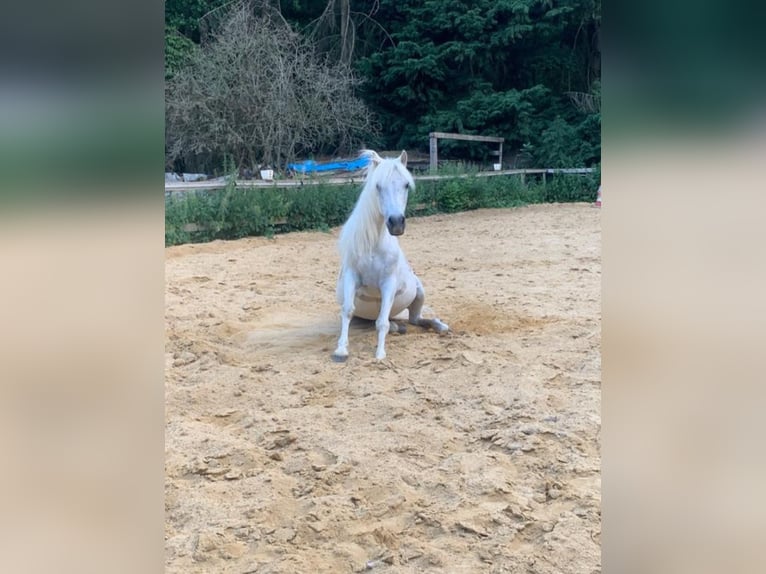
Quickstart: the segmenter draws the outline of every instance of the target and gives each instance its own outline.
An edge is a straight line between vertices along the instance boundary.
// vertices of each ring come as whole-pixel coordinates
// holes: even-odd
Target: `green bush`
[[[542,201],[547,202],[593,202],[596,198],[598,183],[600,174],[581,175],[569,174],[561,174],[553,175],[547,174],[547,185],[538,184],[539,191],[542,196]]]
[[[409,195],[406,213],[407,217],[417,215],[429,215],[438,212],[437,206],[438,190],[439,190],[438,181],[423,181],[416,184],[414,189]]]
[[[498,176],[496,177],[487,177],[480,180],[477,177],[476,196],[476,202],[479,207],[491,208],[512,207],[532,203],[538,201],[533,190],[521,183],[521,177],[510,177]]]
[[[289,206],[286,213],[286,219],[285,230],[328,229],[333,226],[342,224],[351,212],[361,187],[349,184],[340,186],[336,185],[317,184],[288,189],[283,192]]]
[[[473,187],[464,179],[456,179],[446,180],[439,195],[438,206],[440,210],[448,213],[462,211],[471,209],[472,203],[471,192]]]
[[[342,225],[350,213],[361,189],[361,183],[335,185],[325,184],[309,185],[286,188],[236,188],[233,184],[221,191],[173,193],[166,196],[165,207],[165,245],[174,245],[191,242],[204,242],[216,239],[233,239],[256,235],[270,235],[280,232],[315,229],[327,230],[331,227]],[[441,212],[455,212],[480,208],[499,208],[546,202],[575,202],[595,200],[601,171],[588,175],[548,174],[544,184],[542,177],[528,175],[523,184],[520,176],[462,177],[432,181],[420,181],[410,194],[406,216],[426,215]]]

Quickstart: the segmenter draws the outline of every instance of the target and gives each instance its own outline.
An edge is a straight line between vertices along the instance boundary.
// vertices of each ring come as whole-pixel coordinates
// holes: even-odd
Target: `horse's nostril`
[[[386,221],[386,224],[390,233],[393,235],[401,235],[404,233],[405,225],[405,218],[402,214],[398,216],[389,216]]]

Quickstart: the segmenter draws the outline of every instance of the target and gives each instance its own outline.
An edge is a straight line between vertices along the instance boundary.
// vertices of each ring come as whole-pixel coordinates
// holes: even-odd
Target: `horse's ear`
[[[373,165],[376,166],[380,164],[384,159],[378,155],[376,151],[370,150],[362,150],[361,155],[362,157],[366,157],[370,159]]]
[[[400,162],[402,163],[404,167],[406,167],[408,158],[406,150],[403,150],[399,157]]]

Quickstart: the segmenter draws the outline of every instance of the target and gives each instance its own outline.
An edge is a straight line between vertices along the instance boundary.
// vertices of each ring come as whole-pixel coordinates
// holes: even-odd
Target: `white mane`
[[[369,150],[362,150],[361,157],[371,158],[366,170],[365,182],[359,197],[351,214],[342,229],[339,239],[339,250],[344,264],[351,258],[371,252],[379,240],[381,233],[387,233],[378,201],[376,188],[379,183],[390,179],[397,171],[414,187],[414,182],[406,167],[396,158],[381,158],[376,152]]]

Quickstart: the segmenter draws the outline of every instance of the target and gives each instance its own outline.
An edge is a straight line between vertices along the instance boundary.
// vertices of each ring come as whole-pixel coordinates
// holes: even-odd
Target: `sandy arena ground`
[[[340,325],[335,297],[337,230],[174,247],[166,249],[166,564],[168,573],[455,573],[534,572],[544,574],[600,572],[600,211],[584,203],[469,212],[410,219],[400,242],[426,289],[426,305],[453,329],[443,336],[411,326],[407,334],[388,336],[386,361],[374,361],[375,328],[367,324],[352,327],[348,363],[331,362]]]

